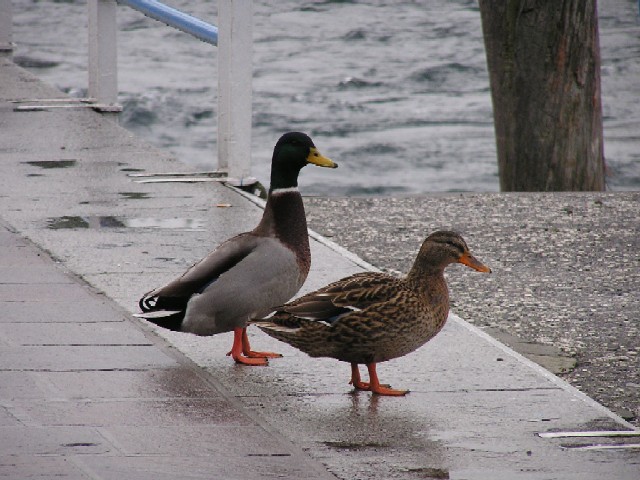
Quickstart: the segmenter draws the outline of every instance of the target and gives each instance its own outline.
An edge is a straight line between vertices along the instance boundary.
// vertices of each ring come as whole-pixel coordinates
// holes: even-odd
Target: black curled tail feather
[[[155,296],[148,296],[147,292],[139,301],[139,306],[142,312],[147,312],[154,311],[156,308],[158,298]]]
[[[150,295],[150,291],[140,299],[138,305],[144,314],[138,316],[160,327],[174,331],[182,332],[182,325],[185,315],[188,298],[176,297],[167,297],[156,295]],[[153,312],[156,312],[160,315],[154,315]],[[149,316],[143,316],[146,312]]]
[[[189,300],[190,296],[181,297],[177,296],[151,295],[151,291],[142,297],[139,301],[139,308],[145,313],[164,310],[177,311],[185,311]]]

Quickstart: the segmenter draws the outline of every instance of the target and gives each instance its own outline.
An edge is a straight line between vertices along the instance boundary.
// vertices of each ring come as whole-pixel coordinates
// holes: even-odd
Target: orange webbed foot
[[[392,389],[388,384],[380,384],[376,370],[376,364],[374,363],[366,364],[369,372],[370,382],[365,382],[361,381],[359,369],[357,364],[353,363],[351,365],[352,374],[350,383],[358,390],[370,391],[374,394],[385,396],[403,396],[410,392],[407,390]]]
[[[359,369],[357,364],[351,364],[352,374],[349,384],[353,385],[356,390],[371,391],[371,385],[369,382],[365,382],[361,380]],[[383,387],[388,387],[390,386],[384,383]]]
[[[252,358],[261,358],[265,359],[272,358],[280,358],[283,356],[281,354],[273,352],[267,352],[255,351],[251,350],[250,344],[247,333],[246,328],[241,329],[241,337],[240,341],[242,346],[242,351],[245,357]]]
[[[353,380],[349,382],[356,390],[369,391],[370,389],[370,385],[368,382],[364,382],[360,381],[361,382],[354,382]]]
[[[248,339],[246,336],[246,328],[234,328],[234,340],[231,351],[227,353],[227,356],[231,356],[237,364],[252,366],[268,366],[268,356],[262,354],[267,352],[252,352],[249,347]]]
[[[410,392],[408,390],[401,390],[390,388],[387,386],[381,385],[376,388],[370,388],[373,394],[384,396],[403,396]]]
[[[252,351],[251,350],[243,352],[246,357],[251,358],[280,358],[284,355],[274,352],[268,352]]]
[[[356,390],[369,391],[373,391],[369,382],[359,382],[355,383],[352,381],[350,381],[349,384],[353,385]],[[383,388],[390,388],[390,384],[381,384],[380,387]],[[404,392],[407,394],[408,390]]]
[[[268,366],[268,359],[264,357],[253,358],[242,355],[234,355],[231,351],[227,355],[232,357],[237,364],[245,365],[250,366]]]

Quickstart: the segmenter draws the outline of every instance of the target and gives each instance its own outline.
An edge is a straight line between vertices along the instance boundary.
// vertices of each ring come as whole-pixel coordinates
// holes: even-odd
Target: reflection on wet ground
[[[113,216],[62,216],[58,217],[49,218],[47,222],[47,228],[54,230],[90,228],[96,229],[111,228],[136,228],[159,229],[175,229],[187,231],[205,231],[205,221],[201,219],[187,218],[170,218],[166,219],[154,218],[128,218]]]
[[[66,168],[72,167],[76,165],[77,161],[74,159],[64,159],[60,160],[35,161],[22,162],[29,165],[45,169]]]
[[[339,397],[330,402],[334,406],[331,410],[331,421],[321,415],[316,418],[318,422],[333,424],[329,429],[317,425],[318,431],[322,431],[325,436],[332,437],[335,432],[341,432],[337,438],[326,438],[322,443],[331,450],[342,452],[342,459],[331,466],[334,474],[352,474],[350,464],[354,462],[363,465],[370,465],[377,473],[370,478],[405,478],[408,473],[410,477],[423,478],[450,478],[446,466],[444,446],[439,440],[434,440],[429,436],[430,425],[414,417],[411,413],[376,396],[365,396],[357,392],[351,395],[352,401],[348,406]],[[307,413],[313,417],[311,408]],[[389,462],[390,456],[395,461]],[[383,477],[376,476],[383,472]],[[343,405],[335,404],[336,400]]]
[[[119,194],[123,197],[127,199],[145,199],[150,198],[149,194],[145,192],[119,192]]]

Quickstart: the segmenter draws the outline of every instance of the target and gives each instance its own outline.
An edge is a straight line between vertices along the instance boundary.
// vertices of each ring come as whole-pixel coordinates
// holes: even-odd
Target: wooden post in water
[[[600,59],[596,0],[479,0],[492,95],[501,191],[601,191],[605,189],[600,74]]]
[[[218,0],[218,156],[218,169],[228,171],[229,183],[239,186],[255,183],[256,179],[251,176],[252,83],[252,14],[252,2],[245,0]]]

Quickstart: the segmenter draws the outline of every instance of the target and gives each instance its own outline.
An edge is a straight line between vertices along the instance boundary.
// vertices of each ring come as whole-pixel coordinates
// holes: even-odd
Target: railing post
[[[13,52],[12,33],[12,0],[0,0],[0,56],[11,56]]]
[[[251,177],[252,80],[252,39],[253,8],[251,0],[218,0],[218,156],[218,169],[227,171],[229,183],[240,186],[255,183],[256,179]]]
[[[89,95],[97,104],[105,106],[117,106],[117,71],[116,4],[116,0],[89,0],[88,4],[89,24]]]

